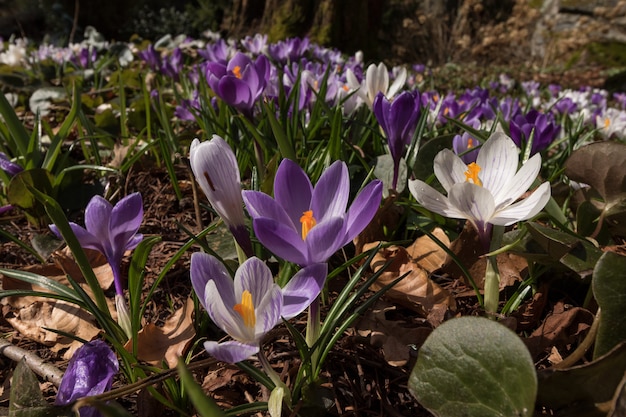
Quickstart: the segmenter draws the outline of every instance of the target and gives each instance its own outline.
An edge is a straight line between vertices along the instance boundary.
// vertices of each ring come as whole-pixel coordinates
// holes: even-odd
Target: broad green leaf
[[[593,272],[592,285],[594,295],[601,310],[600,321],[595,345],[594,358],[604,355],[618,344],[626,340],[626,286],[626,280],[624,274],[626,270],[626,257],[613,252],[605,252],[600,258]]]
[[[374,170],[374,175],[383,182],[383,198],[386,198],[389,194],[389,190],[392,189],[394,170],[393,158],[388,154],[377,156],[376,162],[376,166]],[[404,190],[407,180],[407,169],[405,160],[401,159],[399,166],[398,178],[397,183],[396,190],[399,194]]]
[[[445,322],[430,335],[420,349],[417,361],[409,379],[409,390],[422,405],[437,416],[444,417],[468,416],[477,417],[491,417],[532,416],[537,392],[537,378],[532,358],[524,343],[516,334],[504,326],[488,318],[466,316]]]
[[[612,141],[603,141],[587,145],[575,151],[565,163],[565,173],[571,180],[590,185],[593,191],[597,192],[605,202],[592,201],[603,210],[609,224],[615,227],[617,232],[625,232],[624,220],[626,220],[626,169],[626,144]],[[593,200],[593,193],[585,193],[589,200]]]
[[[569,407],[573,410],[589,408],[593,408],[594,404],[603,403],[611,400],[626,371],[626,343],[622,343],[607,354],[586,364],[564,369],[546,369],[538,372],[539,389],[537,399],[537,405],[547,407],[553,410],[565,410]]]
[[[424,181],[433,174],[433,161],[438,152],[444,149],[450,149],[452,146],[453,135],[447,135],[445,136],[441,136],[430,140],[422,144],[415,159],[415,163],[413,167],[413,172],[416,178]]]
[[[21,360],[17,365],[12,378],[10,394],[9,417],[37,417],[60,416],[72,416],[70,408],[53,407],[49,405],[43,397],[40,388],[38,380],[32,370],[26,365],[25,360]]]
[[[51,173],[47,170],[39,168],[34,168],[16,174],[11,180],[7,189],[7,199],[9,203],[22,209],[27,215],[29,222],[38,225],[43,224],[47,219],[44,206],[39,202],[28,188],[28,184],[47,195],[54,195],[52,183],[54,179]]]

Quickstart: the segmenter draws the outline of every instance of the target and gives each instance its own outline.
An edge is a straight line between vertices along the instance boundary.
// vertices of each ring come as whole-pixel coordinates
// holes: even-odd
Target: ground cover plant
[[[66,48],[14,38],[2,43],[0,75],[5,94],[0,95],[0,196],[2,343],[5,382],[0,397],[9,415],[252,415],[345,415],[490,416],[571,415],[616,416],[623,414],[626,328],[623,321],[626,218],[626,95],[587,86],[565,86],[521,80],[499,71],[467,85],[445,79],[446,71],[415,64],[392,68],[296,38],[270,43],[263,34],[232,41],[209,33],[201,39],[170,36],[154,41],[109,42],[89,27],[83,42]]]

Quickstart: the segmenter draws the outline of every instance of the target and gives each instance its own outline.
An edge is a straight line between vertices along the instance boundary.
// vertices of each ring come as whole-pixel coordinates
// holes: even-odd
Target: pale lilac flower
[[[531,218],[540,212],[550,199],[550,182],[544,182],[528,197],[520,201],[516,202],[528,189],[536,179],[541,167],[541,157],[539,153],[532,157],[518,170],[519,156],[517,147],[511,139],[501,132],[495,132],[481,147],[476,162],[466,165],[461,158],[449,149],[445,149],[437,154],[434,161],[434,173],[447,193],[447,197],[421,180],[409,180],[409,190],[418,202],[427,209],[446,217],[466,219],[475,227],[483,243],[488,245],[491,225],[507,226],[517,222]]]
[[[4,153],[0,151],[0,169],[6,172],[9,176],[13,176],[23,171],[23,168],[19,165],[11,161],[9,157]]]
[[[385,64],[381,62],[377,65],[371,64],[367,69],[364,79],[360,82],[351,68],[347,69],[346,74],[347,83],[350,89],[355,90],[359,96],[368,106],[371,110],[375,97],[381,91],[387,99],[391,100],[405,85],[407,77],[407,73],[406,68],[401,68],[398,72],[396,77],[390,87],[389,84],[389,72]]]
[[[465,164],[469,164],[476,161],[476,160],[481,142],[475,138],[468,132],[464,131],[461,135],[457,134],[453,139],[452,143],[454,152],[462,159]]]
[[[211,255],[199,252],[192,254],[190,275],[193,287],[201,303],[215,324],[235,340],[223,342],[208,341],[203,344],[207,352],[219,360],[230,363],[239,362],[257,353],[264,336],[284,319],[289,320],[304,311],[319,294],[325,282],[327,271],[327,264],[314,264],[302,269],[294,275],[285,287],[281,289],[274,281],[271,271],[262,261],[255,257],[247,259],[237,270],[233,281],[223,264]]]
[[[378,209],[382,194],[382,183],[378,180],[371,181],[357,196],[349,209],[348,204],[350,189],[348,169],[344,162],[336,161],[324,172],[314,188],[305,172],[293,161],[284,158],[277,171],[274,184],[274,198],[258,191],[243,191],[243,196],[246,207],[253,220],[254,231],[261,243],[276,255],[288,261],[304,266],[321,262],[326,262],[331,255],[354,239],[370,222]]]
[[[241,193],[240,174],[235,154],[227,143],[217,135],[213,135],[213,139],[201,143],[198,139],[194,139],[190,148],[190,164],[195,177],[212,206],[227,226],[240,246],[249,257],[252,253],[252,249],[249,234],[245,224],[245,218]]]
[[[63,376],[55,402],[56,405],[69,405],[80,398],[102,394],[111,389],[113,379],[119,370],[119,364],[116,355],[106,343],[100,340],[95,340],[85,344],[76,350],[69,362],[68,367]],[[101,415],[95,407],[82,407],[80,411],[80,417],[93,417]]]

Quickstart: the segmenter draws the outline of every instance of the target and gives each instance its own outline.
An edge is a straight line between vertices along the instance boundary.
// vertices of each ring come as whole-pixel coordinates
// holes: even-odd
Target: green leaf
[[[383,182],[383,198],[385,198],[389,195],[389,191],[392,187],[394,171],[394,165],[392,155],[387,154],[376,157],[376,166],[374,170],[374,175]],[[399,194],[404,190],[407,180],[407,169],[405,160],[401,159],[399,166],[398,178],[397,183],[396,190]]]
[[[20,208],[25,212],[30,223],[40,226],[47,221],[47,219],[44,206],[35,197],[33,193],[29,190],[29,186],[33,187],[47,195],[54,195],[52,185],[54,181],[53,175],[47,170],[39,168],[35,168],[20,172],[12,178],[7,189],[7,199],[9,203]]]
[[[21,360],[16,367],[12,378],[10,396],[9,417],[43,417],[52,416],[71,415],[71,411],[68,407],[63,414],[61,407],[53,407],[47,404],[41,392],[38,380],[32,370],[26,364],[25,360]]]
[[[622,343],[607,354],[586,364],[564,369],[556,369],[552,368],[539,371],[538,376],[539,389],[537,399],[537,405],[547,407],[553,410],[565,410],[569,407],[573,410],[594,407],[594,404],[607,402],[612,398],[626,371],[626,343]]]
[[[626,269],[626,257],[613,252],[605,252],[600,258],[593,272],[592,285],[594,295],[601,310],[601,314],[599,323],[594,352],[594,359],[605,354],[621,342],[626,341],[626,307],[626,280],[623,273]]]
[[[0,94],[0,115],[6,124],[9,130],[11,138],[13,139],[15,147],[22,157],[26,158],[28,154],[28,147],[30,140],[30,136],[29,134],[17,116],[13,108],[6,98],[4,94]]]
[[[201,417],[215,417],[226,416],[223,410],[220,409],[213,399],[204,393],[200,385],[198,385],[182,359],[179,359],[177,369],[184,389],[188,394],[194,406]]]
[[[440,326],[429,336],[420,350],[416,364],[409,378],[409,390],[421,404],[439,417],[470,416],[474,417],[533,416],[535,398],[537,393],[537,379],[532,359],[524,343],[515,333],[495,321],[480,317],[467,316],[447,321]]]
[[[433,174],[433,162],[436,155],[443,149],[450,149],[452,146],[453,135],[445,135],[430,140],[426,142],[421,146],[415,159],[415,163],[413,167],[413,172],[416,178],[424,181]]]

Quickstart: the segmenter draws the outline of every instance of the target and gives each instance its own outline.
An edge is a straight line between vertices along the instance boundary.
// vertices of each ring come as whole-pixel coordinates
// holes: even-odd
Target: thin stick
[[[38,375],[42,377],[46,380],[53,383],[57,388],[60,384],[63,374],[58,368],[46,362],[35,354],[31,352],[16,346],[4,338],[0,338],[0,354],[1,354],[14,361],[18,362],[24,359],[27,366]]]

